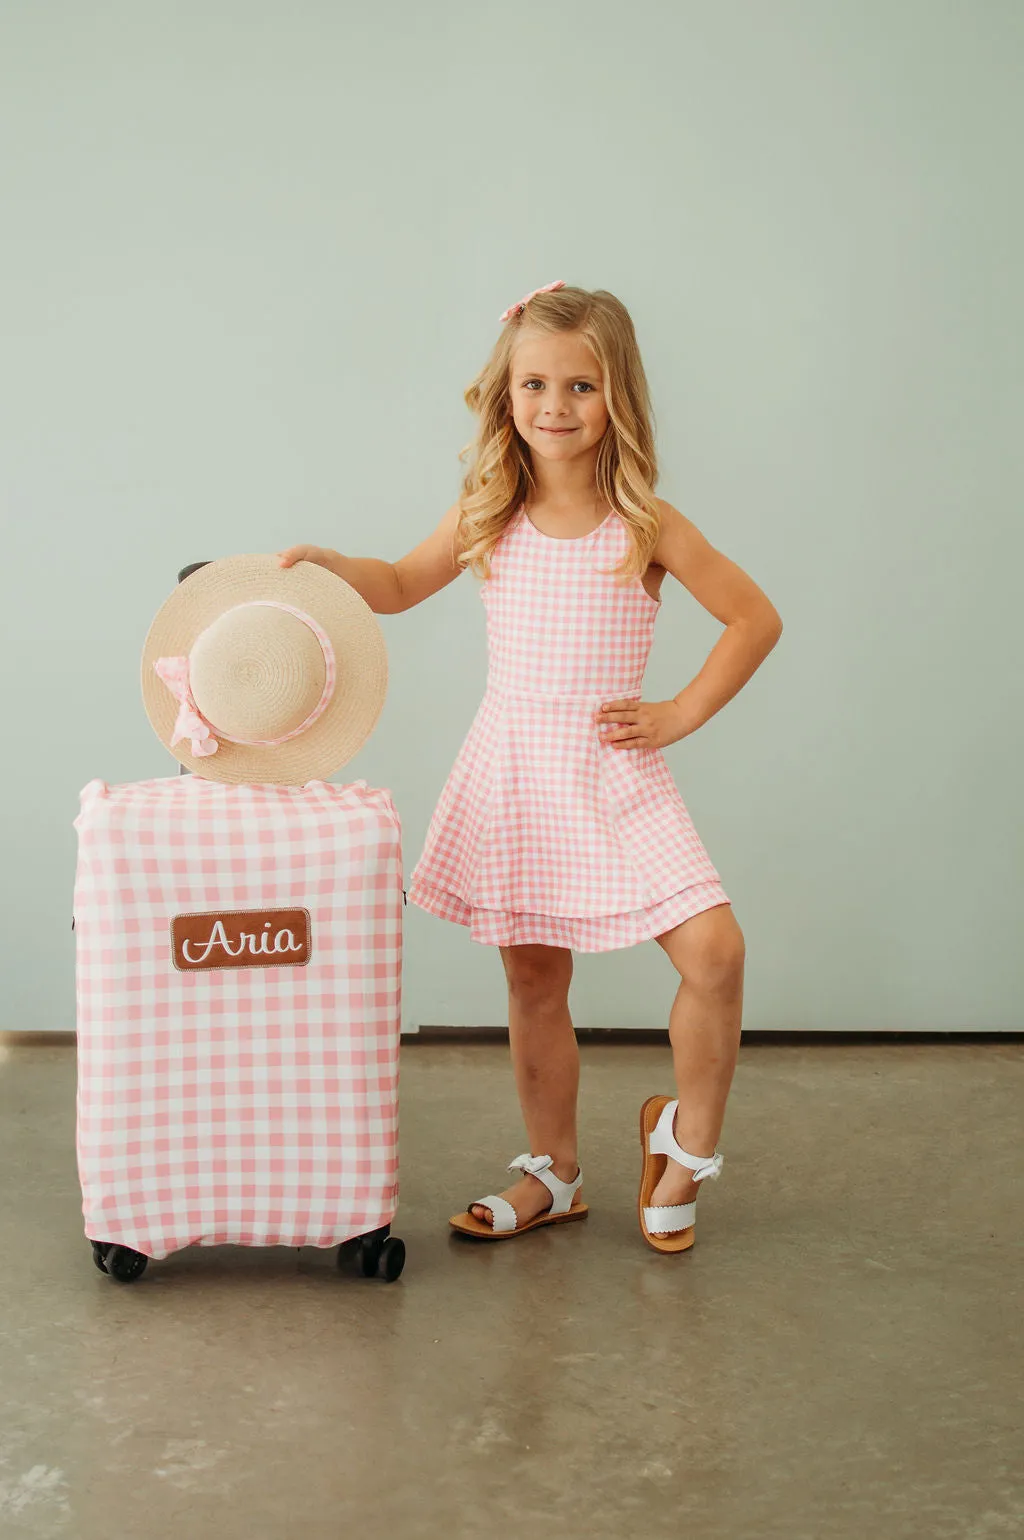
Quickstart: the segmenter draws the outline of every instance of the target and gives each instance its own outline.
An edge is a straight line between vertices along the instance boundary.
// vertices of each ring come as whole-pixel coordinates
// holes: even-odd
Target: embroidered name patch
[[[173,965],[180,971],[281,966],[303,966],[309,962],[311,945],[309,912],[303,909],[259,910],[187,914],[174,917],[171,923]]]

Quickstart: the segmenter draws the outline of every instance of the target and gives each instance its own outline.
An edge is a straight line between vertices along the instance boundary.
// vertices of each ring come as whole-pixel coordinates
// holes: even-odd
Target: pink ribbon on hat
[[[257,600],[233,607],[238,610],[253,605],[280,609],[292,614],[311,629],[320,644],[325,659],[325,681],[320,700],[301,724],[287,733],[269,740],[249,740],[232,737],[209,723],[198,710],[191,691],[188,656],[162,657],[154,660],[154,670],[179,702],[179,709],[170,740],[172,747],[183,738],[190,737],[192,754],[199,759],[217,753],[219,745],[217,734],[227,742],[254,747],[276,747],[307,731],[322,715],[333,696],[337,675],[335,655],[329,637],[310,615],[288,604],[269,600]]]
[[[564,280],[558,280],[530,292],[514,305],[509,307],[499,318],[500,323],[504,323],[514,314],[523,310],[532,298],[539,294],[555,291],[565,286]]]
[[[156,672],[180,703],[179,709],[170,740],[172,747],[184,737],[191,737],[191,752],[196,757],[207,757],[216,753],[219,746],[210,726],[201,716],[192,697],[189,678],[189,658],[185,657],[159,657],[153,665]]]

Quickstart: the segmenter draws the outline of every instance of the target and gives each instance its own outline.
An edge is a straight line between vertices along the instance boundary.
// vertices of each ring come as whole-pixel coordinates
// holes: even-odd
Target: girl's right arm
[[[417,547],[394,564],[371,558],[347,557],[336,551],[307,545],[298,545],[278,554],[279,566],[288,567],[303,560],[316,563],[335,573],[356,590],[375,613],[399,613],[415,606],[454,580],[462,571],[456,560],[455,536],[460,512],[457,502],[447,512],[435,531]]]

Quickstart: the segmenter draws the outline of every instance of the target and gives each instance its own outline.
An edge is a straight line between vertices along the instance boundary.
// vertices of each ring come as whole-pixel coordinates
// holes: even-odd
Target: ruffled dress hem
[[[470,928],[470,939],[484,945],[497,946],[536,944],[564,947],[580,953],[597,953],[626,948],[657,937],[697,914],[730,901],[719,881],[694,884],[647,908],[603,916],[573,917],[492,910],[471,906],[458,896],[419,879],[410,884],[407,901],[435,916]]]

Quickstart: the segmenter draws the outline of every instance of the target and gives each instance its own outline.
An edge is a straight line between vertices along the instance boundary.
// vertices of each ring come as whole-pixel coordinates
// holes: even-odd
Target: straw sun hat
[[[217,560],[192,573],[168,598],[153,621],[142,651],[142,694],[147,715],[158,736],[183,765],[206,779],[236,783],[302,784],[327,778],[355,755],[374,729],[385,700],[388,674],[384,637],[372,609],[350,585],[320,566],[305,561],[283,570],[273,556],[251,555]]]

